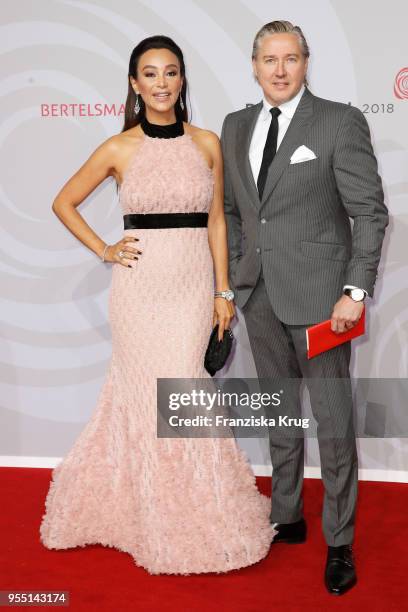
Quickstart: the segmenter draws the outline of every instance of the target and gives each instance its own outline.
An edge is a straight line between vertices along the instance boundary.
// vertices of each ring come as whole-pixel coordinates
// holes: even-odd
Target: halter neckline
[[[174,124],[162,125],[154,124],[149,122],[146,117],[143,117],[140,124],[143,131],[146,135],[155,138],[173,138],[184,135],[184,129],[183,122],[180,118]]]

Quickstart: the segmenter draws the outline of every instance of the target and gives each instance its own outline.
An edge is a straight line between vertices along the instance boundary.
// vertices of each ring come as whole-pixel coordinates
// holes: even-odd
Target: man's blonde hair
[[[265,36],[277,33],[292,33],[298,36],[299,41],[303,55],[307,58],[310,56],[309,48],[303,32],[299,26],[294,26],[291,22],[283,20],[278,20],[266,24],[258,31],[254,39],[252,55],[252,59],[256,58],[260,40]]]

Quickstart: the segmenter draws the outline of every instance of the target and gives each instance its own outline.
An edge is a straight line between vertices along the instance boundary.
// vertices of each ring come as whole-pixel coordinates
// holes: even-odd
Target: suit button
[[[261,218],[261,223],[264,224],[268,221],[264,218]]]
[[[258,253],[258,255],[261,251],[261,250],[258,246],[256,249],[256,253]]]

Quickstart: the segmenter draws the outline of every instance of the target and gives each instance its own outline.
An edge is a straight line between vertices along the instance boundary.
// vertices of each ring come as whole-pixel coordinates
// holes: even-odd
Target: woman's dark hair
[[[139,60],[142,54],[151,49],[167,49],[176,55],[180,64],[180,73],[183,78],[183,84],[181,90],[181,95],[184,105],[184,110],[181,109],[179,97],[175,105],[175,109],[176,119],[188,122],[187,99],[187,80],[185,74],[185,66],[183,54],[179,46],[169,37],[162,35],[156,35],[144,39],[134,48],[131,54],[129,62],[128,81],[128,93],[125,105],[125,111],[124,124],[121,131],[123,132],[139,124],[145,115],[145,105],[140,95],[139,97],[140,111],[136,114],[134,108],[136,100],[136,95],[133,89],[130,80],[130,76],[137,80],[137,69]]]

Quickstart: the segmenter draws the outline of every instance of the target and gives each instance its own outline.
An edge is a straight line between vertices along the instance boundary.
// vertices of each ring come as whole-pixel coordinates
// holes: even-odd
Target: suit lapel
[[[304,139],[312,121],[313,115],[313,96],[308,89],[305,89],[298,106],[290,122],[288,129],[270,166],[269,169],[265,186],[261,203],[261,207],[265,204],[275,188],[282,174],[289,164],[292,154],[300,145],[304,144]]]
[[[250,108],[247,116],[239,121],[238,126],[238,132],[236,144],[236,159],[242,182],[248,194],[250,200],[258,211],[260,203],[257,187],[253,177],[252,171],[249,159],[249,149],[252,136],[259,113],[262,107],[262,101]]]

